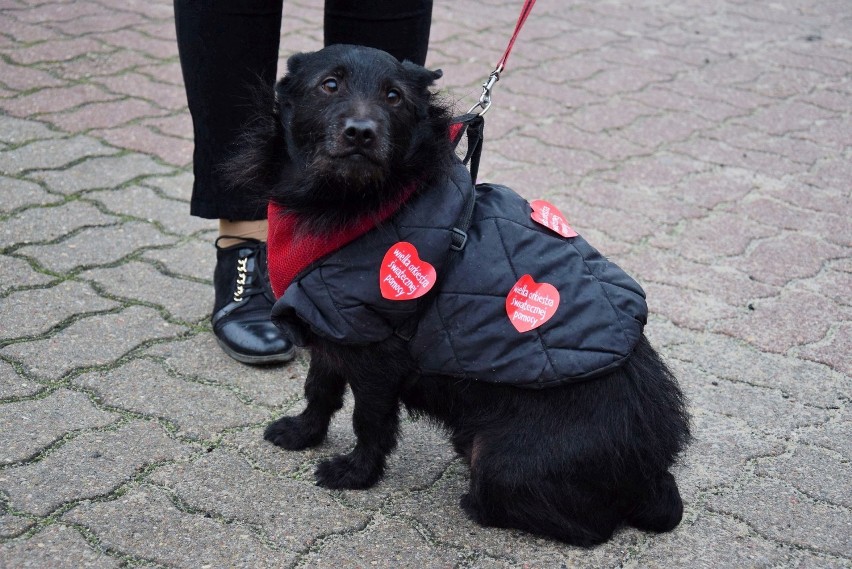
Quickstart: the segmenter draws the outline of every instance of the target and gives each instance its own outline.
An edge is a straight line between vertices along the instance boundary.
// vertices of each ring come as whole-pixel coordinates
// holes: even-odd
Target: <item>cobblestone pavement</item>
[[[213,224],[189,217],[191,130],[176,53],[171,4],[164,0],[1,0],[0,16],[0,567],[563,567],[852,567],[852,255],[852,11],[847,0],[708,1],[539,0],[495,90],[481,177],[554,201],[582,234],[644,283],[654,315],[647,332],[679,374],[691,404],[696,440],[675,472],[686,502],[685,521],[670,534],[654,535],[624,528],[608,544],[586,551],[512,531],[483,529],[466,520],[456,505],[468,475],[438,431],[409,421],[384,481],[368,492],[330,492],[313,485],[312,469],[321,458],[350,448],[354,441],[346,412],[335,420],[327,444],[311,452],[287,453],[262,442],[262,426],[283,412],[300,409],[306,355],[284,368],[240,366],[219,352],[207,321],[212,302]],[[463,111],[472,105],[512,31],[521,0],[437,1],[429,65],[445,70],[442,86]],[[320,2],[287,2],[281,56],[322,45]]]

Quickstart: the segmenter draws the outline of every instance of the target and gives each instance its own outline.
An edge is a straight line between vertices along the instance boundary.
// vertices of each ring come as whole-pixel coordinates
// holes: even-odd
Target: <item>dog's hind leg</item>
[[[346,383],[345,378],[327,366],[321,357],[314,357],[311,361],[305,384],[305,394],[307,401],[307,406],[303,412],[296,416],[291,417],[285,416],[270,424],[265,430],[264,438],[274,444],[290,450],[298,450],[319,445],[325,438],[332,415],[343,406],[343,399]]]
[[[648,490],[645,500],[630,512],[627,517],[627,522],[638,529],[647,531],[660,532],[670,531],[680,523],[683,512],[683,503],[674,478],[669,472],[665,472],[656,479]]]

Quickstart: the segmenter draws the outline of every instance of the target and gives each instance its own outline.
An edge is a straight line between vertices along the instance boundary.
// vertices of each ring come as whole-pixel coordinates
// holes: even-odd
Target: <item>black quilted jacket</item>
[[[474,188],[468,172],[460,163],[443,183],[420,192],[386,222],[304,270],[292,282],[273,308],[272,319],[300,346],[306,342],[305,328],[325,338],[347,344],[364,345],[384,340],[395,334],[407,340],[410,352],[423,374],[439,374],[528,387],[543,387],[595,377],[621,364],[639,340],[648,313],[641,287],[617,266],[603,257],[581,237],[565,238],[533,222],[528,202],[504,186],[481,184]],[[379,273],[384,255],[391,246],[402,241],[414,244],[420,257],[436,268],[437,284],[418,300],[390,301],[381,296]],[[510,323],[505,299],[519,279],[527,273],[537,282],[553,284],[560,296],[554,315],[540,327],[521,333]],[[459,228],[466,231],[466,241],[460,250]]]

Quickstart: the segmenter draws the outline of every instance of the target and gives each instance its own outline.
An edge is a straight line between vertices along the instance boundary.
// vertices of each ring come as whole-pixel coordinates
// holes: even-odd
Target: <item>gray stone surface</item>
[[[671,533],[657,535],[624,528],[598,548],[583,550],[515,531],[478,527],[457,506],[469,474],[440,431],[425,422],[402,421],[402,438],[379,485],[359,492],[326,491],[312,484],[318,462],[353,447],[351,396],[332,422],[326,443],[309,451],[287,452],[262,440],[267,421],[302,410],[307,351],[285,366],[249,367],[225,356],[209,329],[217,222],[188,217],[192,188],[192,123],[185,103],[171,2],[9,0],[0,11],[0,567],[451,567],[461,569],[540,567],[852,568],[852,405],[852,215],[851,12],[838,1],[611,2],[538,0],[493,94],[479,179],[510,185],[526,197],[550,199],[588,240],[643,283],[652,313],[646,332],[679,377],[693,416],[694,441],[673,470],[685,502],[685,520]],[[459,112],[470,108],[510,35],[521,6],[516,1],[439,2],[434,5],[428,65],[445,71],[437,86]],[[289,54],[322,46],[322,3],[285,2],[279,69]]]
[[[93,281],[107,294],[129,300],[138,300],[165,308],[172,317],[188,322],[196,322],[208,316],[210,311],[209,298],[212,294],[212,287],[195,282],[165,276],[150,265],[142,262],[130,262],[116,267],[95,269],[81,273],[80,278]]]
[[[109,501],[85,503],[73,509],[63,516],[64,520],[82,525],[97,535],[103,545],[111,549],[125,552],[135,557],[171,567],[195,568],[200,566],[246,568],[272,568],[289,565],[295,558],[295,553],[271,547],[255,534],[254,529],[241,522],[225,520],[186,510],[177,506],[165,491],[149,486],[143,486]]]
[[[118,313],[92,316],[77,321],[53,335],[44,339],[12,344],[0,350],[0,355],[21,362],[31,375],[55,379],[74,368],[107,365],[144,342],[178,335],[185,331],[185,327],[167,323],[154,309],[132,306]]]
[[[32,208],[19,213],[4,221],[0,236],[0,247],[19,246],[30,243],[48,242],[85,227],[105,226],[119,222],[119,218],[101,213],[97,208],[90,204],[77,201],[67,203],[47,208]]]
[[[27,171],[61,167],[85,157],[114,154],[117,150],[106,146],[93,138],[82,136],[77,136],[67,139],[58,139],[36,140],[16,148],[0,152],[0,173],[8,175],[14,175]]]
[[[37,569],[50,567],[52,569],[105,568],[119,568],[122,560],[110,557],[104,552],[93,549],[80,532],[64,524],[56,524],[48,527],[31,537],[11,541],[2,545],[2,556],[16,561],[21,560],[21,564],[15,563],[9,566]]]
[[[44,517],[62,504],[109,494],[121,484],[127,482],[145,466],[187,456],[191,451],[190,447],[168,437],[162,427],[151,421],[135,421],[114,430],[102,430],[84,433],[55,448],[40,460],[6,469],[0,475],[0,484],[12,507]]]
[[[162,249],[156,249],[145,252],[141,257],[160,263],[168,272],[178,276],[186,276],[212,283],[212,279],[216,261],[214,245],[208,240],[197,239],[193,238],[173,247]],[[212,309],[213,300],[212,293],[207,301]]]
[[[0,447],[2,451],[0,458],[0,464],[6,465],[23,461],[37,454],[69,433],[106,426],[118,420],[121,416],[96,408],[85,394],[64,389],[60,389],[41,399],[7,403],[0,408]]]
[[[175,234],[186,235],[218,227],[215,221],[192,217],[188,217],[185,212],[186,204],[177,200],[160,197],[153,189],[140,186],[133,186],[122,189],[93,192],[86,197],[96,200],[105,205],[108,210],[116,213],[135,217],[160,224],[165,230]],[[156,212],[156,216],[151,215]]]
[[[22,259],[4,255],[0,257],[0,295],[5,295],[14,289],[26,287],[32,287],[47,284],[55,280],[53,277],[38,272],[32,269],[30,265]],[[0,334],[5,333],[6,327],[11,326],[12,322],[7,323],[0,323]]]
[[[364,526],[368,518],[364,513],[342,506],[330,495],[307,480],[300,481],[279,477],[274,473],[268,473],[255,469],[242,457],[232,452],[216,450],[189,464],[177,464],[164,467],[150,477],[152,483],[161,484],[174,491],[180,500],[191,510],[209,512],[223,519],[239,519],[259,528],[276,545],[290,549],[301,550],[312,544],[318,537],[352,531]],[[234,475],[241,480],[239,490],[232,485]]]
[[[27,206],[40,205],[46,205],[62,201],[62,197],[49,193],[36,183],[30,181],[22,180],[0,176],[0,215],[7,214],[16,209]]]
[[[87,228],[62,241],[47,245],[32,245],[20,248],[15,252],[35,259],[43,266],[49,270],[62,273],[83,267],[113,263],[137,251],[142,247],[155,247],[174,243],[175,239],[164,234],[148,223],[134,221],[108,227]]]
[[[43,181],[53,190],[66,194],[70,194],[85,190],[115,187],[140,177],[149,175],[162,174],[171,170],[160,165],[147,156],[135,154],[127,154],[119,157],[98,157],[87,160],[63,170],[58,170],[32,173],[30,177]]]
[[[68,319],[81,313],[105,311],[119,306],[119,304],[96,294],[88,284],[74,281],[65,281],[49,288],[14,292],[7,296],[0,308],[0,321],[8,323],[0,331],[0,340],[14,338],[39,335]]]
[[[168,420],[175,423],[180,433],[193,438],[211,438],[228,428],[260,422],[268,417],[268,412],[243,403],[236,394],[207,385],[174,377],[168,373],[162,365],[146,360],[134,360],[124,365],[104,372],[93,372],[74,379],[74,383],[96,392],[102,402],[110,406]]]
[[[8,399],[29,396],[34,394],[43,389],[43,386],[37,382],[31,380],[20,376],[12,365],[4,361],[0,361],[0,399]]]

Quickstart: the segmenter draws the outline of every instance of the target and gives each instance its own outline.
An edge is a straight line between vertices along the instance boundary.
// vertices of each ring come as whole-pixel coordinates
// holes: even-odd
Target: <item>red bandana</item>
[[[397,199],[388,203],[374,215],[364,216],[352,224],[334,233],[323,235],[296,233],[297,215],[272,202],[268,206],[268,265],[270,281],[276,298],[280,298],[294,278],[305,268],[326,255],[340,248],[366,233],[395,213],[411,196],[416,188],[416,184],[411,184],[401,192]]]

